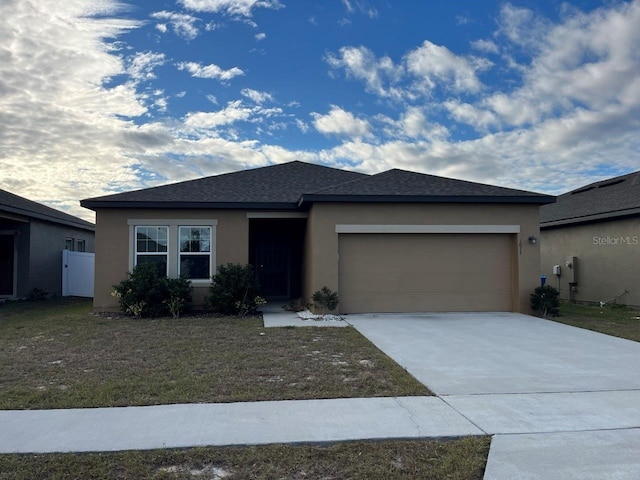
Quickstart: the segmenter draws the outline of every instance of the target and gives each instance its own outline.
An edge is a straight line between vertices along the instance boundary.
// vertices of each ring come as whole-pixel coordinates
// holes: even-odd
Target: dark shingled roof
[[[640,214],[640,171],[632,173],[591,184],[574,190],[557,197],[557,203],[541,207],[541,227],[547,227],[568,224],[589,222],[636,214]]]
[[[476,202],[550,203],[554,197],[540,194],[398,170],[392,170],[375,175],[369,175],[295,161],[288,163],[231,173],[146,189],[83,200],[81,204],[88,208],[116,208],[120,207],[165,208],[261,208],[297,209],[312,202],[439,202],[443,201]]]
[[[0,189],[0,212],[3,212],[65,225],[92,231],[96,230],[94,224],[60,211]]]
[[[338,184],[367,176],[364,174],[295,161],[287,163],[213,176],[157,187],[83,200],[81,204],[87,208],[129,206],[157,206],[170,208],[199,207],[197,206],[242,207],[248,204],[257,209],[261,203],[268,207],[297,208],[298,201],[303,193],[316,190],[331,185]]]
[[[381,201],[457,202],[471,201],[506,202],[517,200],[518,202],[547,203],[553,201],[553,197],[541,194],[478,183],[453,179],[396,169],[392,169],[378,174],[358,179],[351,182],[329,187],[304,196],[304,201],[332,201],[331,197],[335,197],[334,201],[341,199],[349,201],[372,201],[375,197]]]

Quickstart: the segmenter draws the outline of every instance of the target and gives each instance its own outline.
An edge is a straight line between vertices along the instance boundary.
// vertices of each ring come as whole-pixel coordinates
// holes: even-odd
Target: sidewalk
[[[255,402],[218,404],[197,404],[85,409],[0,411],[0,453],[35,453],[107,451],[189,447],[194,446],[251,445],[275,443],[318,443],[368,439],[448,437],[485,434],[437,397],[374,398]]]

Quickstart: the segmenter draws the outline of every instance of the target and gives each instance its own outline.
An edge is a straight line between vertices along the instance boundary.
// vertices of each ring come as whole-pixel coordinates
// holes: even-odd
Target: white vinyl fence
[[[62,257],[62,296],[94,297],[94,273],[95,253],[74,252],[67,250],[63,250]]]

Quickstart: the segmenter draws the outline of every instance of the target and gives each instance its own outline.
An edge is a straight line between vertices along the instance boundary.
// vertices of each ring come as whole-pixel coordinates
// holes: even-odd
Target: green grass
[[[0,480],[81,479],[210,479],[214,478],[263,480],[272,479],[324,479],[329,480],[352,479],[482,479],[490,444],[490,437],[469,437],[450,441],[392,441],[340,443],[328,446],[299,445],[295,446],[277,445],[250,447],[200,448],[181,450],[164,450],[90,454],[4,455],[0,455]],[[215,476],[227,473],[225,477]]]
[[[352,328],[287,328],[265,329],[260,318],[243,319],[197,316],[178,319],[135,319],[126,317],[93,315],[90,301],[75,299],[39,302],[17,302],[0,305],[0,409],[63,408],[213,402],[418,395],[430,395],[427,389]]]
[[[640,311],[622,306],[608,306],[604,307],[563,303],[560,306],[560,317],[549,318],[554,321],[614,336],[640,342]]]

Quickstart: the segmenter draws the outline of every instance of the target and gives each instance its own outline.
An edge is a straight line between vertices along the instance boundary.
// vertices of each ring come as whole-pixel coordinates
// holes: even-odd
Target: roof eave
[[[3,204],[0,208],[3,212],[4,211],[22,216],[27,218],[31,218],[56,224],[68,226],[89,231],[95,231],[95,225],[88,222],[86,224],[79,221],[77,222],[70,219],[62,219],[52,216],[47,215],[18,208],[11,207]]]
[[[615,219],[619,219],[636,215],[640,215],[640,207],[636,208],[612,212],[606,212],[601,214],[581,216],[544,222],[540,222],[540,229],[547,229],[565,226],[571,226],[581,224],[593,223]]]
[[[96,211],[98,209],[132,209],[136,208],[145,209],[241,209],[264,210],[298,210],[298,206],[296,203],[282,202],[190,202],[178,201],[174,202],[166,201],[102,201],[87,199],[80,202],[83,207]]]
[[[321,203],[503,203],[536,204],[540,205],[552,203],[556,201],[555,197],[544,195],[496,196],[467,195],[469,196],[457,195],[438,196],[420,195],[330,195],[306,194],[301,197],[299,205],[314,203],[314,202]]]

